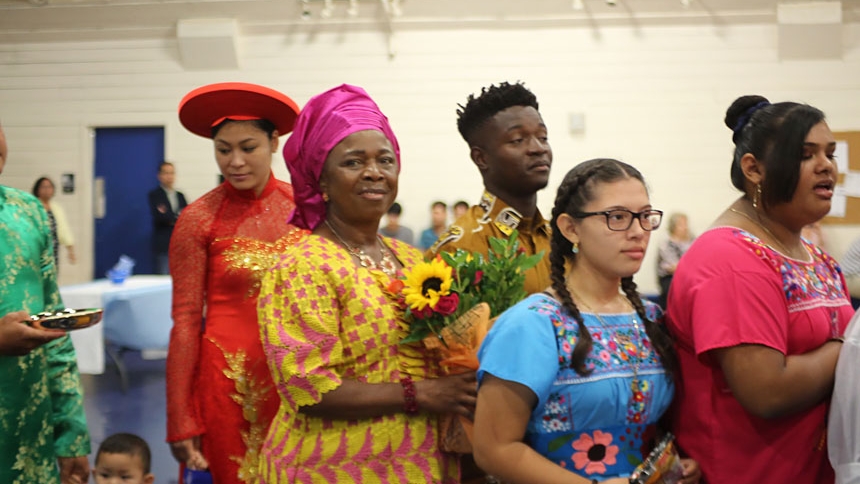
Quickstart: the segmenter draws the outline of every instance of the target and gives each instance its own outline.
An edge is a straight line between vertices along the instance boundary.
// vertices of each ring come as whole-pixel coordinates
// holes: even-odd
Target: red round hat
[[[180,122],[189,131],[202,137],[211,138],[211,128],[226,119],[241,120],[264,119],[273,122],[280,136],[292,131],[299,112],[299,106],[286,95],[266,87],[248,83],[228,82],[207,85],[195,89],[184,96],[179,105],[178,111]]]

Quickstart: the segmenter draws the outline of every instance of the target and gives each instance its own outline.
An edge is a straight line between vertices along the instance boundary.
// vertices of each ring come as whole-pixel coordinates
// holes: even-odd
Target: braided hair
[[[558,218],[563,214],[571,215],[581,211],[586,204],[593,199],[596,186],[601,183],[610,183],[630,178],[636,179],[645,184],[644,179],[640,172],[631,165],[612,159],[592,159],[578,165],[567,173],[559,188],[552,213],[552,232],[550,258],[552,287],[566,311],[577,321],[579,336],[571,354],[571,366],[579,375],[587,375],[592,371],[585,366],[586,358],[592,348],[593,340],[576,305],[566,284],[565,269],[567,263],[575,261],[576,255],[572,251],[572,243],[564,237],[557,225]],[[677,367],[676,360],[670,337],[661,324],[651,320],[646,316],[645,309],[632,276],[621,279],[621,289],[643,322],[652,345],[660,357],[665,369],[670,373]]]
[[[463,138],[470,146],[474,145],[474,135],[478,129],[499,112],[514,106],[529,106],[538,111],[538,103],[535,95],[520,82],[513,84],[502,82],[498,86],[494,85],[482,88],[481,94],[476,98],[473,94],[469,95],[465,106],[458,104],[459,108],[457,112],[458,117],[457,122],[458,130]]]
[[[735,147],[730,173],[732,184],[739,190],[745,193],[745,177],[742,171],[740,160],[745,154],[750,153],[763,163],[767,175],[762,182],[762,203],[764,207],[790,201],[794,194],[799,178],[800,166],[803,156],[805,138],[813,126],[825,120],[824,113],[818,109],[808,105],[791,102],[782,102],[771,105],[765,97],[754,95],[747,95],[736,99],[728,109],[724,121],[733,132]]]

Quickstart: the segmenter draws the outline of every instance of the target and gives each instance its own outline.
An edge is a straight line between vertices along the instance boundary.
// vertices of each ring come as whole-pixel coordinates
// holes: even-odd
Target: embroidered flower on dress
[[[566,422],[566,418],[553,418],[543,422],[543,427],[545,431],[550,432],[556,432],[565,431],[570,429],[570,423]]]
[[[614,437],[610,434],[599,430],[595,430],[593,436],[586,433],[581,434],[579,438],[571,444],[576,451],[571,458],[577,470],[585,470],[585,474],[605,474],[607,470],[606,466],[616,464],[616,457],[619,451],[618,445],[610,445]]]
[[[572,427],[571,422],[568,416],[569,410],[566,404],[564,395],[556,393],[552,393],[544,406],[544,415],[542,418],[542,427],[545,432],[563,432],[570,431]]]

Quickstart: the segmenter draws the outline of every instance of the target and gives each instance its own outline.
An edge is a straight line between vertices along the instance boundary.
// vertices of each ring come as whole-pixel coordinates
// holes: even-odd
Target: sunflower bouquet
[[[481,303],[485,303],[492,315],[497,315],[521,300],[527,295],[524,289],[525,271],[535,266],[543,258],[543,253],[529,256],[519,246],[516,230],[506,239],[492,237],[487,255],[458,249],[452,253],[441,253],[432,259],[417,265],[405,272],[405,278],[393,282],[389,290],[398,295],[405,313],[405,320],[410,323],[410,333],[401,343],[425,342],[428,337],[437,339],[446,346],[453,341],[446,339],[445,329],[456,329],[456,323]]]
[[[519,246],[516,230],[506,239],[493,237],[489,239],[490,246],[487,255],[459,249],[452,253],[441,253],[431,260],[417,265],[405,272],[405,278],[393,281],[389,289],[400,301],[410,332],[401,342],[405,344],[421,342],[427,347],[438,352],[443,366],[450,374],[478,369],[477,351],[491,324],[490,316],[497,316],[527,296],[524,288],[525,272],[539,263],[544,254],[527,255]],[[461,425],[450,419],[443,422],[443,449],[453,452],[468,453],[472,451],[469,441],[471,423],[462,419]]]

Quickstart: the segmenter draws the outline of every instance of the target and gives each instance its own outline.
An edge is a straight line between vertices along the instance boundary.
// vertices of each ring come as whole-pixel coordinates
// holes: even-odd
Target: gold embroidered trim
[[[244,456],[230,456],[231,460],[239,464],[237,476],[240,480],[249,484],[255,484],[259,482],[258,466],[260,449],[268,429],[268,422],[261,422],[257,412],[271,387],[251,377],[250,372],[247,368],[248,360],[247,354],[241,349],[234,353],[228,352],[210,336],[209,341],[220,349],[227,363],[227,368],[223,369],[223,374],[234,383],[236,392],[230,395],[231,399],[242,408],[243,417],[249,424],[249,430],[241,432],[242,440],[246,447],[246,452]]]

